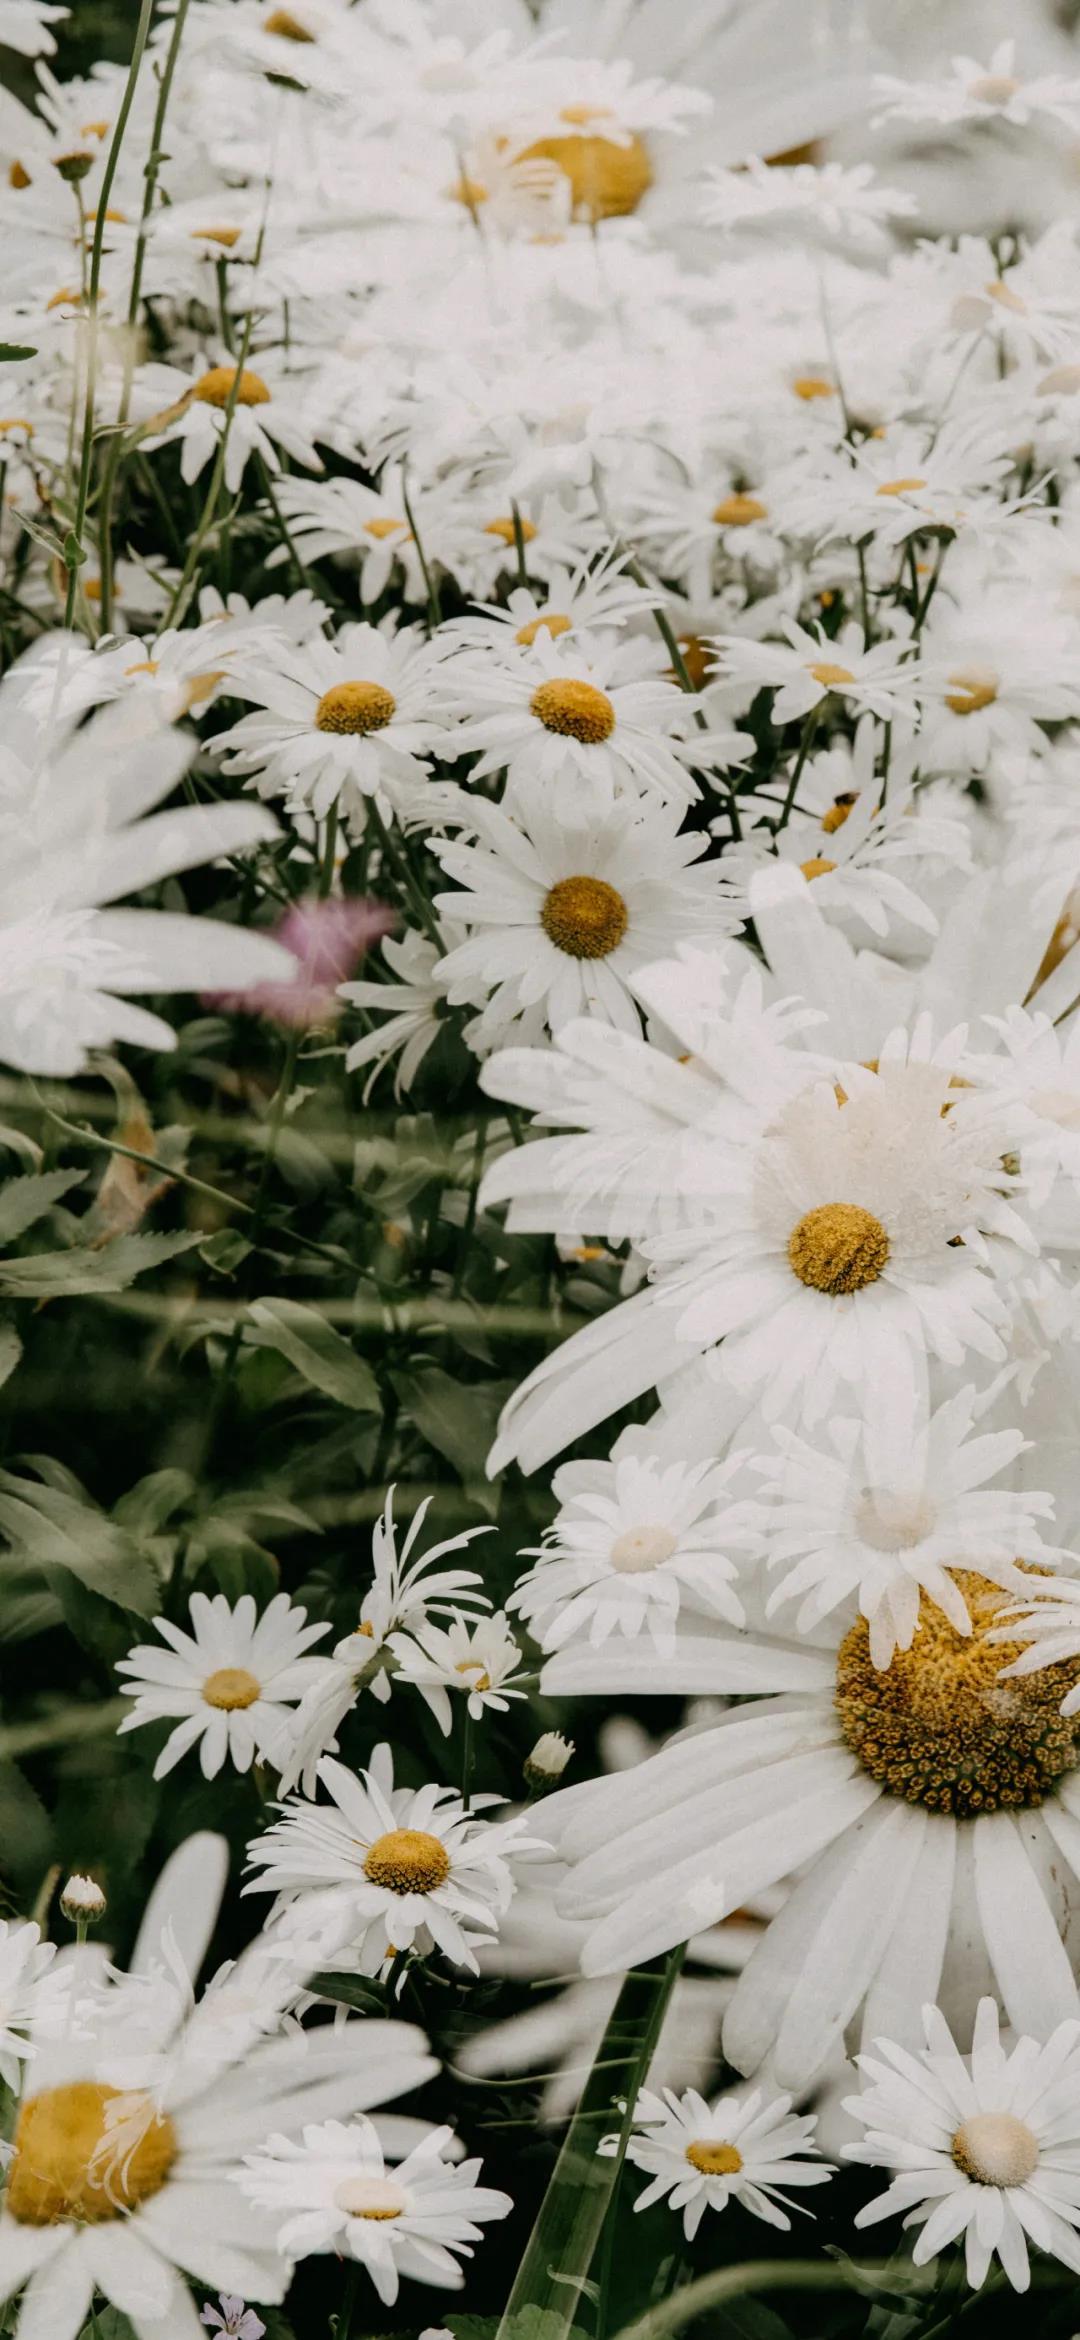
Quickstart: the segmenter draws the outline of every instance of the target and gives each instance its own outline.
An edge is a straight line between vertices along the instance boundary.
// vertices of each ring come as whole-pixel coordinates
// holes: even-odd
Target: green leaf
[[[196,1492],[196,1483],[188,1472],[179,1468],[169,1468],[149,1474],[136,1482],[114,1506],[112,1516],[121,1525],[135,1534],[155,1535],[182,1509],[191,1502]]]
[[[66,1569],[92,1592],[140,1615],[153,1616],[159,1607],[159,1588],[156,1575],[125,1530],[99,1510],[81,1490],[76,1496],[55,1485],[46,1485],[20,1474],[4,1472],[0,1474],[0,1527],[20,1568],[31,1562],[40,1569]]]
[[[84,1182],[87,1173],[76,1171],[54,1171],[41,1174],[16,1177],[0,1188],[0,1244],[6,1245],[14,1240],[46,1213],[58,1199],[73,1187]]]
[[[253,1246],[240,1232],[230,1229],[223,1229],[201,1242],[201,1257],[216,1273],[230,1277],[251,1253]]]
[[[508,1393],[508,1384],[492,1383],[464,1384],[433,1364],[391,1376],[404,1409],[428,1443],[456,1469],[462,1479],[484,1488],[486,1458],[494,1438],[499,1413]],[[491,1490],[491,1507],[497,1503],[497,1491]]]
[[[78,1246],[66,1251],[0,1262],[0,1288],[19,1298],[49,1298],[101,1293],[116,1293],[127,1289],[137,1276],[174,1258],[200,1242],[199,1234],[136,1234],[120,1237],[97,1251]]]
[[[0,1324],[0,1387],[6,1382],[18,1364],[22,1354],[22,1344],[14,1324],[4,1319]]]
[[[0,364],[23,362],[38,354],[37,349],[32,346],[4,342],[0,342]]]
[[[245,1333],[245,1341],[255,1347],[269,1347],[283,1356],[309,1383],[331,1399],[355,1411],[377,1412],[381,1409],[378,1388],[370,1367],[358,1356],[349,1343],[312,1308],[288,1299],[277,1298],[253,1303],[250,1310],[251,1322]]]
[[[320,1997],[340,2005],[357,2010],[367,2015],[383,2016],[386,2011],[385,1994],[365,1977],[328,1971],[315,1974],[307,1985],[308,1990]]]

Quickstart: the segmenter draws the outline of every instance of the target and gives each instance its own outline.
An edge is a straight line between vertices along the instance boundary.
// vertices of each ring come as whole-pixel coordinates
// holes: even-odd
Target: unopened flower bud
[[[82,151],[74,151],[55,158],[55,165],[61,178],[70,183],[77,183],[85,178],[93,166],[93,155]]]
[[[523,1766],[525,1780],[533,1791],[542,1791],[554,1786],[561,1777],[575,1751],[574,1743],[557,1732],[546,1732],[539,1738]]]
[[[60,1911],[69,1921],[83,1926],[100,1922],[107,1910],[106,1897],[99,1884],[88,1876],[76,1873],[69,1878],[60,1895]]]

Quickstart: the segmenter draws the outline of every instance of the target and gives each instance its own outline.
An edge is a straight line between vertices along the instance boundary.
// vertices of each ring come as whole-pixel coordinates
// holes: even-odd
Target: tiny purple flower
[[[267,2328],[253,2309],[247,2308],[240,2297],[232,2295],[219,2295],[219,2308],[209,2305],[202,2308],[200,2321],[219,2335],[219,2340],[262,2340]]]

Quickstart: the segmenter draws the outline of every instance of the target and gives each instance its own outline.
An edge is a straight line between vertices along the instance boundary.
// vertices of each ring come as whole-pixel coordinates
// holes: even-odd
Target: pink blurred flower
[[[351,976],[364,954],[396,925],[396,913],[388,906],[371,899],[336,899],[321,901],[314,898],[294,905],[271,930],[275,939],[291,952],[297,963],[296,977],[283,982],[258,984],[241,991],[202,994],[205,1006],[267,1017],[280,1025],[302,1029],[333,1023],[342,1010],[336,987]]]

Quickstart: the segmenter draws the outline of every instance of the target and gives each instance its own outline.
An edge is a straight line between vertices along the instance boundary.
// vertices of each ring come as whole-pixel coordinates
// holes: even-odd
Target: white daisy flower
[[[68,2024],[70,1973],[65,1963],[55,1966],[56,1946],[43,1939],[37,1923],[0,1917],[0,2084],[14,2091],[18,2089],[20,2064],[34,2054],[33,2037],[57,2036]]]
[[[430,1785],[420,1790],[394,1789],[391,1749],[383,1745],[374,1751],[369,1769],[357,1778],[332,1758],[321,1758],[316,1774],[332,1800],[322,1805],[293,1798],[280,1807],[282,1817],[249,1846],[250,1864],[266,1873],[248,1883],[245,1892],[276,1892],[275,1917],[282,1921],[285,1937],[319,1938],[326,1963],[338,1947],[350,1947],[364,1973],[379,1974],[393,1955],[414,1950],[423,1957],[437,1949],[454,1964],[478,1971],[474,1945],[494,1930],[515,1889],[509,1856],[531,1851],[540,1841],[527,1836],[524,1817],[498,1823],[475,1819],[453,1790]],[[500,1799],[474,1798],[474,1811]]]
[[[706,1875],[724,1880],[717,1915],[798,1869],[799,1882],[738,1983],[725,2024],[724,2053],[739,2071],[752,2072],[767,2053],[780,2086],[805,2087],[863,2007],[863,2041],[880,2032],[909,2043],[921,2004],[940,1995],[943,1975],[964,2002],[965,1978],[986,1968],[1015,2028],[1040,2035],[1077,2011],[1076,1984],[1061,1937],[1080,1888],[1080,1751],[1075,1722],[1058,1711],[1077,1674],[1077,1661],[1002,1686],[1000,1670],[1020,1648],[1000,1644],[995,1629],[1010,1618],[1010,1596],[975,1572],[958,1577],[972,1630],[959,1634],[941,1609],[924,1602],[912,1645],[878,1670],[864,1617],[794,1640],[698,1631],[663,1665],[631,1643],[565,1650],[547,1664],[541,1683],[545,1695],[738,1694],[738,1710],[617,1778],[560,1790],[545,1802],[544,1824],[571,1872],[557,1906],[591,1927],[582,1962],[586,1972],[618,1971],[689,1933],[685,1902]]]
[[[833,1418],[813,1444],[780,1425],[773,1428],[777,1453],[755,1457],[754,1465],[773,1492],[766,1523],[769,1568],[780,1573],[767,1607],[770,1616],[797,1600],[796,1631],[812,1631],[822,1617],[856,1597],[868,1625],[874,1665],[887,1668],[895,1649],[912,1647],[923,1596],[941,1608],[959,1634],[970,1631],[969,1613],[954,1572],[960,1566],[1015,1592],[1025,1581],[1017,1572],[1017,1555],[1028,1565],[1052,1564],[1056,1550],[1043,1544],[1038,1522],[1053,1515],[1052,1497],[1032,1490],[991,1489],[985,1484],[1011,1466],[1030,1444],[1018,1427],[976,1432],[988,1403],[969,1385],[921,1419],[898,1392],[895,1406],[876,1409],[865,1420]]]
[[[141,443],[148,453],[177,439],[181,444],[181,476],[190,485],[217,456],[231,399],[233,406],[225,458],[224,483],[231,494],[237,493],[250,458],[257,453],[272,472],[280,470],[280,450],[306,468],[323,469],[297,379],[289,375],[271,353],[264,352],[239,371],[234,358],[198,357],[189,373],[170,366],[147,366],[137,375],[132,410],[135,420],[151,426]]]
[[[245,716],[211,743],[228,770],[254,776],[261,796],[282,796],[290,812],[309,809],[323,819],[336,804],[358,834],[363,831],[367,797],[391,802],[402,783],[423,781],[429,756],[446,735],[445,713],[436,713],[436,680],[442,659],[415,628],[392,633],[363,623],[346,623],[332,641],[318,636],[301,645],[276,645],[272,661],[255,655],[232,680],[233,695],[249,700],[261,711]]]
[[[422,602],[427,592],[412,523],[405,510],[403,466],[387,465],[376,490],[348,477],[317,481],[284,476],[275,491],[293,543],[305,563],[329,557],[347,560],[358,569],[360,595],[365,604],[377,601],[390,584],[395,565],[400,563],[402,590],[407,601]],[[408,496],[421,542],[429,560],[439,557],[438,498],[414,484]],[[279,544],[267,555],[268,569],[289,560],[288,547]]]
[[[631,1640],[647,1632],[662,1655],[674,1648],[676,1620],[687,1611],[741,1625],[745,1615],[734,1585],[738,1559],[757,1558],[761,1549],[753,1504],[733,1498],[730,1482],[740,1474],[744,1458],[738,1454],[721,1463],[663,1463],[658,1457],[628,1452],[617,1460],[563,1465],[552,1484],[561,1507],[539,1550],[532,1553],[537,1563],[518,1583],[508,1605],[526,1621],[548,1653],[582,1637],[598,1648],[614,1632]]]
[[[922,2267],[962,2236],[968,2284],[979,2290],[996,2256],[1015,2291],[1030,2288],[1029,2243],[1080,2273],[1080,2116],[1076,2111],[1080,2066],[1080,2021],[1062,2021],[1047,2038],[1020,2036],[1009,2051],[1000,2042],[998,2007],[985,1997],[978,2004],[970,2056],[960,2053],[944,2016],[933,2004],[923,2008],[925,2045],[912,2054],[884,2036],[856,2060],[868,2083],[844,2108],[867,2131],[864,2139],[843,2146],[844,2158],[893,2171],[889,2189],[858,2212],[855,2223],[862,2230],[898,2213],[915,2233],[913,2263]]]
[[[438,972],[451,1006],[488,996],[475,1035],[483,1051],[510,1037],[515,1019],[539,1008],[552,1033],[576,1016],[593,1013],[633,1033],[640,1030],[640,1014],[625,984],[631,971],[670,952],[683,939],[707,940],[733,931],[738,917],[722,897],[720,863],[700,860],[710,841],[701,831],[678,832],[677,817],[662,806],[620,800],[591,820],[559,817],[555,803],[520,791],[510,812],[479,797],[468,808],[476,841],[435,841],[432,850],[462,891],[435,896],[435,911],[474,931],[441,961]]]
[[[96,1950],[61,1953],[79,2003],[79,2028],[37,2039],[18,2108],[0,2218],[0,2299],[26,2288],[19,2317],[23,2332],[76,2340],[97,2290],[132,2320],[141,2340],[167,2327],[177,2340],[200,2340],[202,2328],[183,2276],[269,2303],[283,2300],[291,2270],[273,2218],[244,2199],[236,2180],[239,2159],[265,2138],[268,2106],[289,2131],[317,2119],[354,2115],[423,2084],[436,2068],[421,2034],[409,2025],[365,2021],[317,2034],[281,2028],[282,2012],[296,1997],[304,1971],[259,1940],[195,2002],[194,1979],[213,1928],[228,1861],[224,1839],[197,1833],[171,1858],[148,1905],[128,1975],[116,1974]]]
[[[932,81],[916,81],[885,74],[875,76],[874,92],[886,101],[876,121],[894,120],[936,125],[1003,123],[1023,128],[1042,114],[1075,134],[1080,130],[1080,79],[1050,72],[1029,77],[1017,71],[1016,40],[1010,38],[998,43],[985,63],[965,54],[951,57],[951,74]]]
[[[676,683],[648,670],[659,663],[637,641],[620,643],[603,636],[564,636],[556,640],[541,631],[530,645],[500,644],[498,656],[461,651],[444,672],[462,719],[453,744],[455,754],[479,754],[469,776],[474,781],[507,767],[515,790],[533,800],[537,791],[562,787],[568,806],[590,818],[608,809],[616,794],[649,795],[685,804],[699,793],[685,763],[692,724],[691,702]]]
[[[306,1610],[292,1605],[287,1593],[276,1594],[260,1617],[253,1596],[244,1593],[233,1608],[223,1593],[209,1597],[196,1590],[189,1600],[190,1634],[160,1615],[153,1621],[167,1648],[141,1644],[117,1663],[117,1672],[128,1677],[121,1690],[136,1703],[118,1727],[120,1734],[174,1716],[179,1718],[154,1764],[154,1778],[162,1778],[198,1743],[203,1776],[214,1779],[228,1759],[237,1770],[248,1770],[254,1761],[282,1762],[288,1711],[301,1700],[314,1676],[321,1676],[324,1661],[303,1654],[330,1630],[328,1623],[310,1623]]]
[[[666,2087],[661,2096],[644,2089],[637,2098],[626,2158],[651,2179],[634,2203],[637,2212],[666,2197],[672,2210],[682,2212],[684,2235],[693,2239],[707,2210],[723,2211],[733,2199],[771,2226],[789,2230],[784,2187],[828,2183],[833,2168],[805,2158],[814,2152],[815,2115],[791,2115],[792,2097],[755,2090],[721,2098],[711,2105],[693,2088],[679,2096]],[[596,2150],[611,2156],[618,2150],[618,2135],[602,2138]]]
[[[820,626],[814,634],[787,617],[779,622],[786,642],[756,641],[742,635],[721,634],[714,637],[717,678],[742,687],[748,699],[764,686],[776,689],[771,715],[777,724],[804,717],[833,694],[889,720],[914,711],[919,681],[917,665],[901,644],[889,639],[867,649],[862,629],[852,621],[833,639],[825,636]]]
[[[1021,777],[1030,756],[1046,749],[1047,735],[1042,726],[1080,716],[1080,692],[1075,677],[1076,626],[1056,609],[1033,595],[1019,604],[1013,590],[999,585],[988,589],[964,609],[951,609],[946,601],[935,606],[923,640],[923,717],[918,749],[924,769],[964,773],[998,769]]]
[[[50,0],[0,0],[0,44],[27,56],[54,55],[57,43],[49,28],[52,24],[66,19],[70,12],[67,7],[48,4]]]
[[[388,2166],[373,2122],[361,2118],[346,2125],[335,2121],[305,2126],[300,2140],[273,2133],[260,2151],[245,2156],[242,2188],[248,2199],[275,2218],[283,2248],[293,2259],[328,2250],[363,2264],[383,2304],[396,2302],[401,2276],[447,2289],[461,2289],[464,2278],[458,2260],[472,2257],[481,2222],[506,2216],[514,2205],[509,2195],[477,2184],[483,2163],[477,2159],[454,2164],[444,2157],[452,2131],[434,2127],[397,2166]]]
[[[556,564],[550,570],[541,593],[534,584],[512,586],[503,603],[477,603],[475,613],[447,621],[445,636],[482,649],[506,637],[494,631],[503,628],[520,646],[528,648],[542,633],[554,640],[566,634],[620,626],[630,619],[646,616],[663,602],[661,592],[639,585],[625,573],[625,556],[608,553],[593,565],[582,564],[572,571]]]
[[[380,1018],[364,1036],[348,1044],[345,1069],[350,1072],[371,1066],[363,1093],[365,1104],[382,1071],[397,1056],[394,1089],[396,1097],[411,1087],[426,1056],[438,1038],[447,1003],[441,971],[446,962],[441,948],[420,931],[410,930],[400,937],[384,936],[380,952],[390,971],[391,980],[356,979],[339,987],[339,995],[347,1005],[361,1010],[368,1018]],[[462,932],[443,920],[443,938],[453,949]]]
[[[736,169],[712,169],[705,173],[704,217],[709,224],[738,235],[775,236],[787,246],[794,235],[815,242],[838,239],[869,251],[887,244],[892,222],[917,212],[916,196],[881,183],[870,163],[846,164],[833,160],[817,166],[807,162],[785,167],[751,155]]]
[[[417,1547],[433,1498],[427,1497],[418,1505],[400,1546],[393,1510],[395,1487],[389,1487],[382,1515],[373,1527],[371,1547],[373,1578],[363,1595],[356,1629],[337,1642],[330,1658],[318,1661],[319,1672],[298,1706],[279,1765],[281,1793],[287,1794],[302,1777],[305,1795],[315,1795],[318,1756],[337,1747],[336,1731],[365,1688],[381,1703],[389,1699],[392,1676],[390,1639],[398,1630],[414,1634],[432,1618],[490,1607],[478,1572],[457,1566],[440,1566],[449,1554],[461,1552],[478,1536],[493,1531],[484,1523],[419,1551]]]
[[[470,1720],[481,1720],[487,1711],[507,1712],[510,1700],[525,1696],[515,1685],[523,1678],[518,1663],[523,1653],[510,1634],[505,1613],[477,1619],[453,1618],[445,1628],[422,1622],[409,1633],[393,1633],[389,1644],[401,1679],[416,1686],[447,1736],[452,1729],[454,1697],[464,1698]]]

